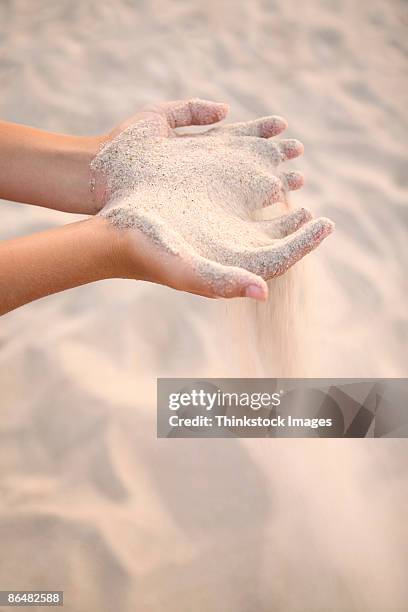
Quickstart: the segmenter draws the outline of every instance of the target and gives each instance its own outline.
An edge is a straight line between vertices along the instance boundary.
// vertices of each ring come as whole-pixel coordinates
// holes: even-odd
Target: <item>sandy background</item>
[[[408,560],[406,517],[407,511],[406,444],[402,441],[311,441],[157,440],[155,436],[155,377],[221,375],[226,369],[221,355],[228,354],[228,372],[237,376],[247,371],[240,359],[242,344],[219,324],[220,317],[231,313],[226,306],[141,283],[110,281],[81,288],[42,300],[3,317],[0,326],[0,588],[64,588],[68,612],[251,612],[300,611],[384,612],[407,609],[408,591],[404,567]],[[321,376],[407,376],[407,85],[407,11],[405,2],[253,0],[249,2],[116,1],[108,2],[74,1],[0,0],[0,117],[52,130],[83,134],[103,132],[147,102],[195,96],[229,101],[232,121],[278,112],[290,121],[289,135],[303,140],[307,153],[293,166],[306,173],[307,184],[292,200],[336,221],[337,231],[308,261],[312,273],[320,358],[312,373]],[[74,220],[66,214],[2,202],[0,239],[25,234]]]

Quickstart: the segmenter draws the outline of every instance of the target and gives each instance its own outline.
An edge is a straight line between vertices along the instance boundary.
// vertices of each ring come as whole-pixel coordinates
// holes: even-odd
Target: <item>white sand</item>
[[[270,139],[287,124],[278,117],[271,117],[209,129],[199,134],[192,133],[181,135],[169,130],[166,120],[158,113],[147,119],[143,116],[104,144],[91,164],[92,189],[97,181],[107,186],[98,189],[105,193],[105,205],[100,213],[120,230],[137,229],[148,235],[162,253],[167,252],[189,263],[203,280],[207,291],[219,296],[228,296],[228,286],[244,287],[258,281],[249,272],[268,280],[280,275],[315,248],[333,230],[333,222],[324,218],[312,220],[304,209],[268,220],[256,220],[255,214],[277,203],[285,204],[288,190],[299,188],[303,183],[302,175],[293,171],[276,173],[280,164],[299,155],[304,147],[296,139]],[[195,99],[188,103],[192,115],[197,117],[204,105],[204,120],[212,103]]]
[[[155,440],[155,376],[196,376],[261,372],[263,365],[253,333],[253,309],[269,320],[274,305],[216,303],[131,281],[112,281],[84,287],[29,305],[0,320],[1,447],[1,585],[10,588],[65,588],[68,612],[157,611],[194,612],[298,611],[333,608],[343,612],[379,612],[405,606],[408,596],[404,568],[406,564],[406,445],[397,441],[239,441]],[[277,112],[290,120],[288,135],[305,143],[305,157],[293,165],[306,173],[307,185],[293,197],[293,206],[305,206],[336,221],[336,233],[308,259],[318,309],[314,317],[321,336],[310,372],[325,376],[407,376],[406,263],[406,69],[406,15],[403,3],[337,1],[233,3],[191,3],[160,0],[133,8],[130,3],[19,2],[0,4],[2,118],[51,129],[84,134],[104,131],[148,102],[192,96],[224,100],[232,106],[232,122]],[[24,234],[71,220],[66,214],[3,203],[1,238]],[[275,361],[274,372],[301,371],[302,346],[287,348],[288,329],[275,329],[273,335],[259,333]],[[291,332],[307,344],[308,338],[297,333],[296,326],[306,327],[298,309],[304,302],[299,281],[301,263],[275,282],[274,291],[286,300],[288,283],[294,283],[294,294],[282,308],[292,310]]]

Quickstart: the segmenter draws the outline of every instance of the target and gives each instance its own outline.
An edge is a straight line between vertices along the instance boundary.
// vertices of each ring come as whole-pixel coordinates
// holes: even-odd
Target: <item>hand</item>
[[[255,210],[284,200],[286,191],[302,187],[303,177],[297,172],[285,172],[277,175],[275,170],[280,163],[303,153],[302,144],[293,139],[277,141],[271,138],[286,129],[287,123],[278,116],[211,129],[201,134],[178,135],[173,129],[187,125],[208,124],[223,119],[228,109],[225,105],[199,100],[165,103],[145,110],[115,129],[91,165],[99,186],[103,184],[103,207],[101,214],[123,231],[126,256],[121,275],[149,280],[209,297],[228,297],[245,296],[263,300],[267,298],[267,280],[284,273],[287,269],[312,250],[333,230],[332,222],[324,218],[312,220],[311,214],[304,208],[271,220],[253,220]]]

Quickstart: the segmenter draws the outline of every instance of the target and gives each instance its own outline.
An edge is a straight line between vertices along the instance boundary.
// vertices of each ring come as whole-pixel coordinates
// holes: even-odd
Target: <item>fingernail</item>
[[[226,103],[218,103],[218,101],[215,105],[218,111],[223,117],[227,115],[230,109],[229,105]]]
[[[245,292],[245,297],[251,298],[262,301],[265,301],[266,297],[265,293],[262,287],[261,287],[254,285],[250,285],[246,287]]]
[[[277,129],[281,129],[282,131],[288,127],[288,123],[285,118],[281,117],[282,116],[275,115],[273,118],[273,122],[275,125]]]
[[[288,190],[295,190],[300,189],[304,185],[305,181],[303,174],[297,171],[291,171],[283,173],[284,177],[284,182],[286,183]]]

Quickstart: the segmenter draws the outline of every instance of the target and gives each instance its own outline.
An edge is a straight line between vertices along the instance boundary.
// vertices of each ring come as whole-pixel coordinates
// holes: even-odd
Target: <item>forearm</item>
[[[90,184],[89,164],[96,153],[102,138],[72,136],[52,133],[12,123],[0,122],[0,198],[43,206],[63,211],[88,214],[96,213],[98,208],[96,195]]]
[[[0,242],[0,315],[41,297],[91,282],[116,276],[120,268],[120,246],[121,234],[106,221],[101,216],[32,235],[11,240]]]

